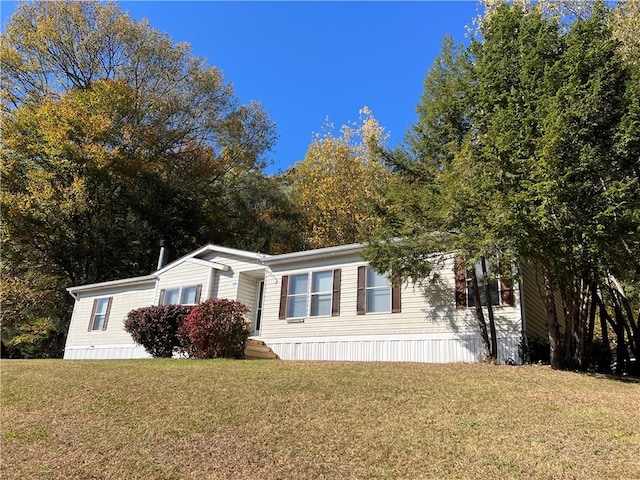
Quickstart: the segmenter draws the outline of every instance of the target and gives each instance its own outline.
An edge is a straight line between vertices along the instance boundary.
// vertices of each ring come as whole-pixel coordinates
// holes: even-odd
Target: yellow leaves
[[[340,137],[335,137],[326,131],[324,136],[317,136],[309,147],[304,160],[295,165],[295,179],[293,183],[293,202],[302,214],[307,234],[307,240],[312,247],[319,247],[356,242],[361,238],[360,231],[367,228],[373,220],[370,207],[377,201],[377,188],[380,183],[385,181],[386,174],[380,162],[375,158],[375,149],[381,147],[381,142],[385,140],[384,129],[380,127],[366,106],[361,112],[360,124],[342,126]],[[326,127],[333,128],[327,122]]]
[[[627,0],[619,3],[613,14],[613,32],[614,36],[620,43],[620,51],[624,59],[632,63],[637,64],[640,60],[640,0]]]

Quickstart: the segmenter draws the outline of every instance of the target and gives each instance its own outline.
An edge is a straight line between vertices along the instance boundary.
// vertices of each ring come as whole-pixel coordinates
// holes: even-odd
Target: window
[[[333,271],[324,271],[322,272],[314,272],[312,275],[311,302],[311,309],[310,316],[327,316],[331,315],[332,299],[332,295]]]
[[[400,286],[391,284],[388,274],[379,274],[375,270],[368,266],[360,266],[358,270],[357,314],[362,315],[366,313],[399,313],[401,310]]]
[[[514,306],[514,299],[512,281],[507,278],[502,278],[498,275],[492,275],[490,262],[486,261],[487,275],[487,280],[483,274],[481,259],[474,266],[475,273],[478,283],[480,298],[482,306],[487,306],[486,283],[488,281],[490,292],[491,304],[495,306]],[[472,272],[465,270],[463,265],[464,261],[461,257],[457,257],[456,262],[455,287],[456,307],[460,308],[469,307],[475,307],[476,302],[473,294],[472,283]]]
[[[341,269],[322,271],[291,275],[284,275],[282,278],[279,319],[301,319],[307,317],[338,316],[340,308],[340,293]]]
[[[183,304],[189,305],[197,303],[196,300],[196,296],[198,288],[197,286],[192,286],[188,287],[183,287],[181,295],[180,303]]]
[[[111,307],[112,301],[112,297],[94,299],[92,312],[89,327],[89,331],[101,331],[106,330]]]
[[[482,306],[487,306],[486,284],[486,280],[483,274],[481,260],[477,261],[474,267],[475,272],[478,283],[480,297]],[[489,287],[490,289],[491,304],[497,306],[501,304],[500,299],[499,281],[495,278],[491,278],[491,274],[489,262],[485,261],[487,270]],[[475,307],[475,299],[473,294],[471,272],[467,272],[466,284],[467,298],[467,307]]]
[[[164,305],[168,305],[177,304],[179,303],[180,293],[180,289],[178,288],[176,289],[169,289],[164,292],[164,299],[160,302]],[[162,292],[161,295],[162,297]]]
[[[366,283],[366,311],[369,313],[380,313],[384,312],[389,313],[391,310],[391,285],[386,275],[379,274],[370,268],[367,268]]]
[[[200,303],[201,291],[202,285],[197,285],[193,286],[189,286],[169,289],[164,289],[160,291],[159,305],[173,305],[177,304],[190,305],[194,305]]]
[[[308,274],[299,274],[289,276],[289,288],[287,296],[287,311],[286,318],[301,318],[306,316],[307,312],[307,290]]]

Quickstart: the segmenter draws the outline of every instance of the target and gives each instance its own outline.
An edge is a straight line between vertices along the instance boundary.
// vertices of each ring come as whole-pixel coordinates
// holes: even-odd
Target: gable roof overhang
[[[208,253],[217,253],[236,256],[255,264],[261,265],[264,258],[271,257],[270,255],[236,249],[209,244],[186,255],[177,259],[158,270],[154,272],[154,275],[160,275],[165,272],[184,262],[188,262],[197,264],[223,271],[228,271],[230,267],[218,262],[201,259],[200,257]]]
[[[105,290],[109,290],[115,288],[134,286],[138,286],[146,284],[152,284],[156,282],[158,278],[156,275],[149,275],[145,276],[142,276],[124,279],[110,281],[78,286],[70,287],[66,289],[74,298],[78,295],[76,294]]]
[[[272,266],[288,264],[297,262],[339,257],[347,255],[360,253],[364,248],[364,244],[354,244],[342,245],[317,249],[265,257],[263,260],[264,265]]]

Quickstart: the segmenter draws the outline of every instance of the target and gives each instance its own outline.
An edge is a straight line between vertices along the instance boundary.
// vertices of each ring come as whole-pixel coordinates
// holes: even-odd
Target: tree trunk
[[[590,296],[589,317],[586,336],[584,344],[585,346],[586,364],[592,364],[594,359],[593,356],[593,344],[597,303],[597,283],[594,279],[591,284]]]
[[[491,348],[487,331],[487,327],[482,308],[481,301],[480,292],[477,278],[475,268],[471,269],[472,290],[477,318],[482,341],[484,362],[488,362],[492,358],[491,353]]]
[[[600,310],[600,321],[602,336],[602,340],[604,352],[604,363],[601,367],[604,372],[609,373],[611,372],[611,365],[612,361],[611,352],[611,347],[608,332],[608,322],[613,323],[609,317],[608,313],[604,304],[604,300],[599,296],[597,299],[599,304]]]
[[[561,337],[556,308],[552,277],[549,266],[545,265],[543,270],[545,297],[546,320],[550,350],[550,364],[553,369],[563,369],[563,355]]]
[[[584,370],[587,366],[585,361],[586,357],[586,343],[589,319],[590,294],[591,290],[590,286],[591,282],[586,277],[581,280],[581,287],[579,291],[579,301],[575,304],[579,306],[579,312],[576,313],[577,321],[575,328],[574,338],[575,342],[573,354],[573,361],[579,370]]]
[[[481,257],[481,266],[484,279],[485,295],[487,299],[487,308],[489,323],[491,346],[491,360],[495,362],[497,359],[497,338],[493,308],[492,304],[491,289],[488,277],[485,256]]]

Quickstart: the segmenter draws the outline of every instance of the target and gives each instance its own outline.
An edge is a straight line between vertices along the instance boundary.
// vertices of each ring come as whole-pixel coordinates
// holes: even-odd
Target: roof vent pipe
[[[167,241],[163,239],[159,241],[160,251],[157,267],[157,271],[162,268],[168,263],[170,243]]]

